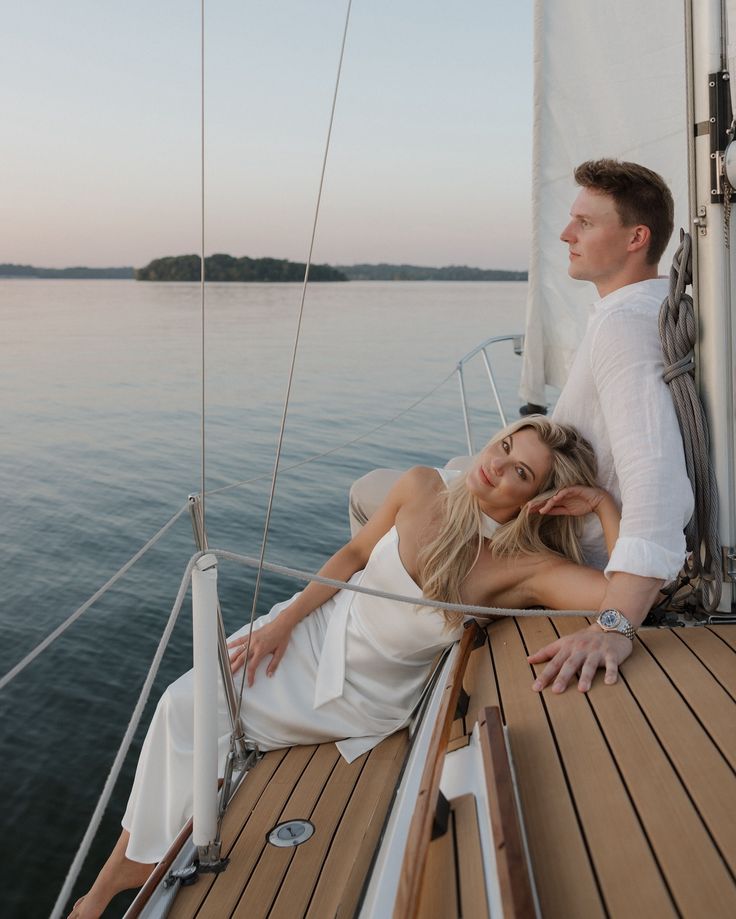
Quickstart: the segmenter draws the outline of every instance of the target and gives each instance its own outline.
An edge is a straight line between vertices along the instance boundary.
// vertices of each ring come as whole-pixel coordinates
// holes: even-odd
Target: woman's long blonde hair
[[[419,551],[418,572],[423,594],[426,598],[445,600],[450,603],[462,603],[461,586],[479,557],[483,544],[481,512],[477,498],[465,487],[465,475],[461,475],[443,493],[443,521],[436,537]],[[509,425],[492,438],[491,445],[520,430],[531,428],[552,453],[552,466],[535,499],[543,500],[562,488],[577,485],[596,486],[597,464],[592,446],[572,427],[555,423],[541,416],[531,416]],[[579,536],[583,518],[577,517],[529,514],[526,504],[517,516],[496,530],[491,541],[492,554],[499,558],[512,556],[551,552],[582,564]],[[444,612],[449,628],[462,621],[463,614]]]

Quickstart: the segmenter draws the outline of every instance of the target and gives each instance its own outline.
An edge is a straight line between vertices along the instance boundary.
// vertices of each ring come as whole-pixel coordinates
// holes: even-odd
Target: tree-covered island
[[[266,258],[253,259],[245,256],[238,258],[225,254],[214,254],[205,258],[205,279],[210,282],[300,282],[304,280],[305,263],[293,262],[284,259]],[[135,279],[141,281],[169,281],[188,282],[200,280],[200,255],[185,255],[155,259],[143,268],[135,270]],[[348,281],[346,274],[327,265],[311,264],[309,272],[309,281]]]

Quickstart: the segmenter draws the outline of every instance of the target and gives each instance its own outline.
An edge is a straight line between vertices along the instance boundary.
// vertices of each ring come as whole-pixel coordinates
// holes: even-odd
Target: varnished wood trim
[[[193,821],[191,817],[178,835],[163,858],[156,866],[154,870],[136,896],[133,902],[125,914],[126,919],[136,919],[140,914],[155,890],[167,875],[175,859],[192,833]]]
[[[432,827],[439,794],[439,789],[444,759],[467,661],[477,641],[479,629],[473,622],[465,631],[461,639],[455,664],[444,687],[440,706],[431,739],[413,817],[409,829],[394,910],[394,919],[414,919],[418,912],[423,879],[432,832]]]
[[[525,854],[511,771],[499,708],[494,706],[485,708],[478,723],[481,748],[488,791],[489,806],[504,918],[509,919],[534,919],[535,911],[529,869]]]

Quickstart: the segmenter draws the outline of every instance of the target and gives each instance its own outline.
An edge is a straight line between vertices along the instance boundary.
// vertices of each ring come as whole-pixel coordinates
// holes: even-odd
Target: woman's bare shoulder
[[[402,477],[402,481],[406,483],[407,487],[418,490],[438,492],[444,488],[444,483],[437,469],[432,467],[422,466],[414,466],[407,471]]]

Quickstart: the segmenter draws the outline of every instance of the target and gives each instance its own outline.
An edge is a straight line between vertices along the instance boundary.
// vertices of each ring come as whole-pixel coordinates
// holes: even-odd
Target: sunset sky
[[[532,47],[531,0],[503,4],[498,0],[354,0],[314,260],[340,264],[381,261],[523,269],[527,266],[530,200]],[[200,4],[195,0],[114,3],[109,0],[36,1],[4,5],[0,53],[0,78],[3,131],[0,261],[51,267],[142,265],[155,257],[199,251],[199,48]],[[210,0],[206,14],[206,252],[306,259],[347,0]]]

